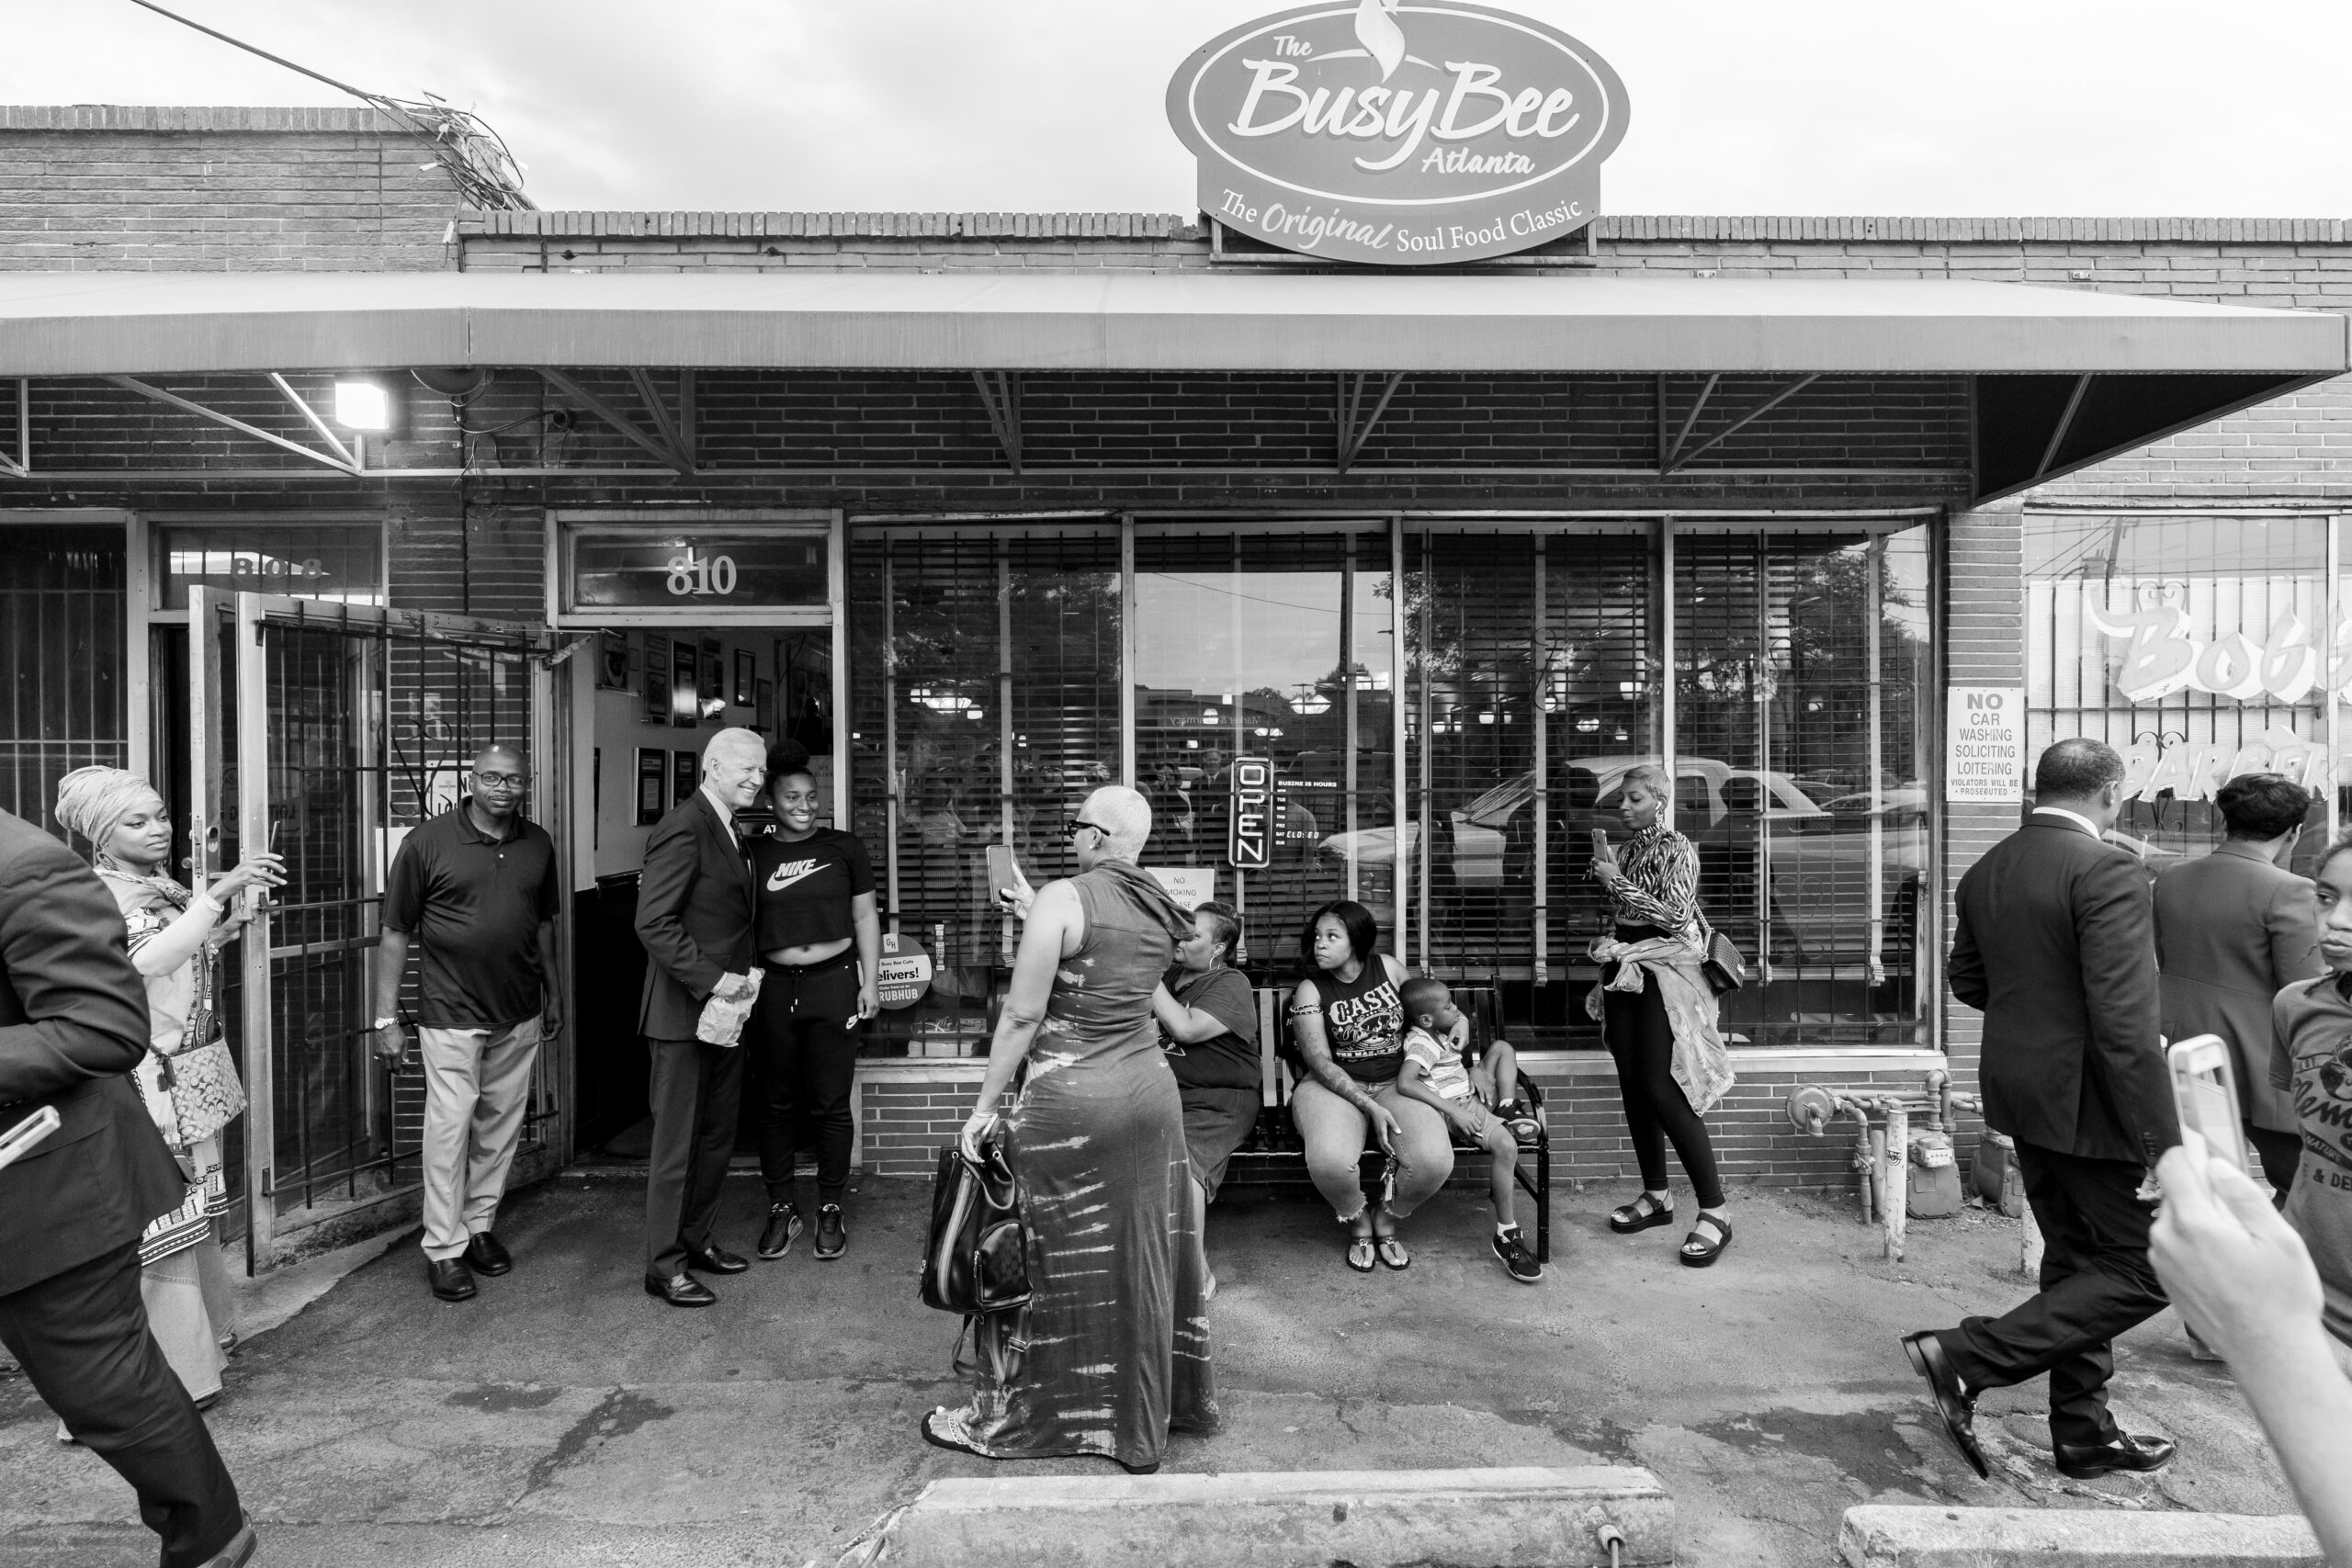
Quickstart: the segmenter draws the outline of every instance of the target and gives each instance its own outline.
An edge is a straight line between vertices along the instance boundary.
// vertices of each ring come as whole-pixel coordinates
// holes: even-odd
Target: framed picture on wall
[[[598,689],[626,690],[628,684],[629,657],[626,635],[618,631],[606,630],[597,633],[596,684]]]
[[[756,680],[756,657],[751,649],[738,649],[734,654],[734,679],[732,699],[735,705],[748,707],[754,706],[754,687]]]
[[[724,722],[724,708],[729,694],[725,653],[719,639],[713,636],[701,638],[701,673],[699,694],[704,700],[701,716]]]
[[[671,807],[682,805],[692,797],[698,784],[699,754],[692,750],[677,750],[670,753],[671,770]]]
[[[767,679],[755,680],[753,708],[755,727],[773,736],[776,731],[776,690],[775,682]]]
[[[668,754],[664,750],[642,748],[636,750],[637,764],[634,822],[637,827],[650,827],[658,823],[667,808],[668,775]]]
[[[698,688],[700,660],[695,642],[681,638],[671,643],[672,658],[671,723],[677,728],[693,728],[699,723]]]
[[[648,633],[645,643],[642,719],[648,724],[665,725],[671,723],[673,711],[671,650],[670,638],[657,633]]]

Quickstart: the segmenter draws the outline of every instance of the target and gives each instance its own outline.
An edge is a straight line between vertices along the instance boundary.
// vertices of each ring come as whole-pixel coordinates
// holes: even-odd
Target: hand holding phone
[[[2241,1171],[2252,1174],[2242,1127],[2240,1102],[2228,1045],[2218,1035],[2203,1034],[2169,1045],[2166,1054],[2177,1110],[2183,1132],[2195,1131],[2202,1137],[2211,1156],[2227,1160]]]

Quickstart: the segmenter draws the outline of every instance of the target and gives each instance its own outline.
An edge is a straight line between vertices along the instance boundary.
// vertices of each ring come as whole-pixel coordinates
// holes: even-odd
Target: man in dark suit
[[[1954,1328],[1904,1336],[1905,1351],[1929,1385],[1949,1434],[1980,1476],[1989,1473],[1973,1428],[1973,1400],[1981,1391],[2050,1374],[2051,1434],[2057,1467],[2070,1478],[2161,1468],[2175,1452],[2171,1441],[2122,1434],[2108,1410],[2105,1388],[2114,1370],[2110,1340],[2166,1304],[2147,1255],[2153,1209],[2140,1195],[2161,1153],[2180,1140],[2159,1031],[2153,906],[2147,879],[2136,858],[2103,840],[2121,811],[2123,763],[2112,748],[2079,738],[2053,743],[2037,762],[2035,807],[2027,825],[1985,853],[1961,879],[1949,975],[1955,997],[1985,1013],[1979,1074],[1987,1123],[2014,1138],[2028,1198],[2045,1241],[2040,1293],[1996,1320],[1972,1316]]]
[[[61,1127],[0,1174],[0,1338],[68,1430],[134,1485],[142,1520],[162,1538],[163,1568],[243,1564],[255,1549],[236,1490],[191,1399],[151,1335],[140,1289],[139,1240],[147,1223],[183,1202],[189,1184],[126,1075],[149,1048],[144,986],[127,956],[123,917],[97,878],[62,845],[18,818],[0,810],[0,1132],[51,1106]]]
[[[710,1234],[737,1130],[742,1067],[741,1048],[701,1043],[695,1032],[704,1004],[713,995],[732,998],[750,990],[756,890],[732,819],[756,800],[765,780],[766,741],[754,730],[730,728],[713,736],[704,753],[702,784],[694,796],[667,814],[648,838],[635,928],[649,958],[639,1026],[649,1043],[654,1132],[650,1154],[645,1245],[645,1289],[677,1307],[700,1307],[716,1302],[716,1295],[686,1270],[734,1274],[750,1268],[747,1260],[715,1245]]]
[[[2290,1092],[2274,1087],[2273,998],[2287,986],[2327,972],[2316,948],[2319,936],[2313,884],[2278,863],[2297,841],[2314,795],[2280,774],[2265,773],[2233,777],[2215,796],[2229,836],[2209,854],[2171,867],[2157,880],[2154,893],[2164,1033],[2176,1042],[2208,1033],[2220,1035],[2230,1047],[2245,1134],[2271,1184],[2284,1199],[2302,1153],[2298,1111]]]

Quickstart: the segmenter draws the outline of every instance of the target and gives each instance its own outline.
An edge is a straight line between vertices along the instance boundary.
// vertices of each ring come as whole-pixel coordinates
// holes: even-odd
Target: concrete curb
[[[1846,1511],[1838,1544],[1847,1568],[2326,1568],[2309,1525],[2300,1517],[2099,1510],[1996,1509],[1863,1506]]]
[[[1295,1564],[1345,1562],[1356,1568],[1611,1568],[1604,1526],[1622,1533],[1623,1568],[1673,1562],[1673,1505],[1653,1473],[1640,1468],[1596,1466],[1125,1476],[1027,1476],[934,1482],[841,1562],[899,1568],[1031,1568],[1048,1563],[1084,1563],[1090,1568],[1292,1568]]]

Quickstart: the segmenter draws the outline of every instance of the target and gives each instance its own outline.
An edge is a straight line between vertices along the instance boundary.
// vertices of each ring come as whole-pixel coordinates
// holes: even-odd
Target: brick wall
[[[454,265],[457,247],[442,243],[458,211],[457,188],[436,164],[433,149],[371,108],[68,107],[0,107],[0,268],[39,270],[438,270]]]

